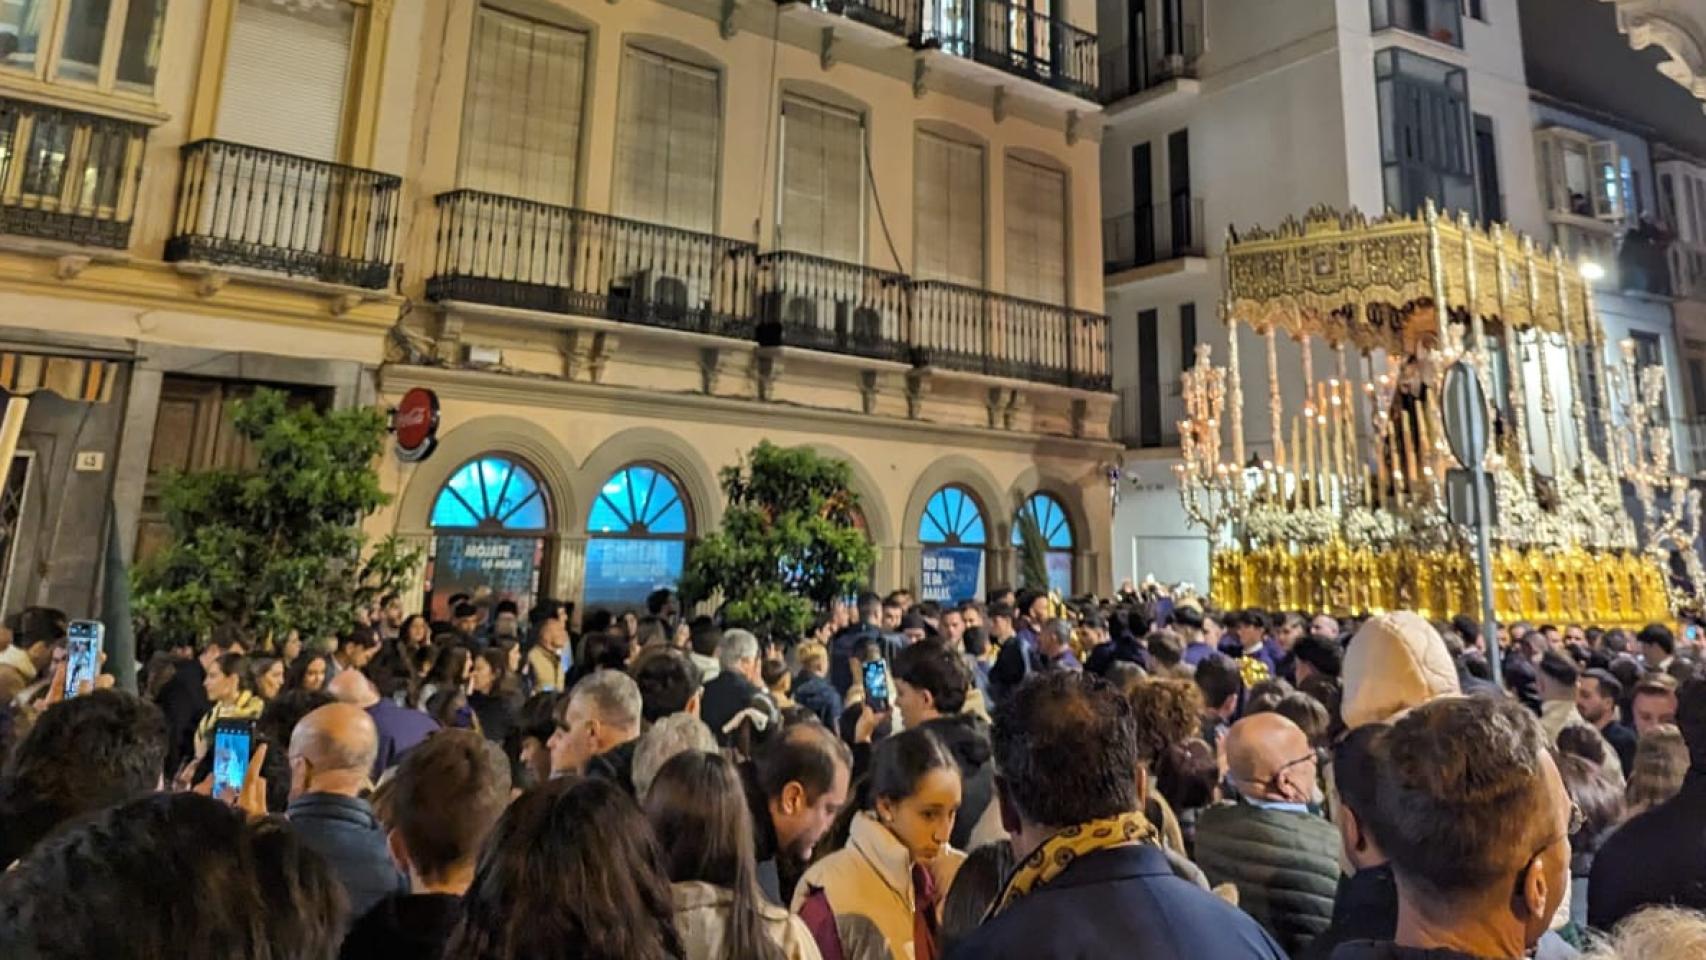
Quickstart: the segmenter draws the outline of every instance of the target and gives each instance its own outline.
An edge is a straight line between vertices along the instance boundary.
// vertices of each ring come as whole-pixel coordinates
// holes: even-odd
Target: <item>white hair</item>
[[[1631,915],[1618,924],[1611,938],[1599,940],[1593,948],[1582,955],[1582,960],[1695,960],[1706,955],[1706,913],[1670,907],[1652,907]]]
[[[617,670],[604,669],[595,672],[576,683],[570,694],[571,702],[584,699],[591,705],[601,722],[617,727],[638,727],[641,721],[643,707],[641,693],[636,683],[627,673]]]
[[[742,661],[757,659],[759,655],[759,644],[755,635],[746,630],[737,628],[725,631],[718,647],[718,657],[721,668],[725,670],[736,670]]]
[[[658,720],[641,738],[635,750],[632,767],[632,778],[637,796],[643,800],[649,791],[649,787],[662,766],[678,754],[690,751],[713,753],[718,751],[718,743],[707,726],[690,713],[675,713]]]

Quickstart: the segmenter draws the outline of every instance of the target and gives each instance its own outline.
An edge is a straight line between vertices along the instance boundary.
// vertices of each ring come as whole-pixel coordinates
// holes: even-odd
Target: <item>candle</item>
[[[1344,447],[1345,426],[1343,416],[1343,405],[1339,380],[1332,380],[1330,384],[1330,405],[1332,416],[1332,433],[1333,467],[1336,483],[1340,488],[1340,494],[1342,500],[1347,478],[1345,470]]]
[[[1408,445],[1406,423],[1407,417],[1403,410],[1399,408],[1398,415],[1394,422],[1394,489],[1395,499],[1401,507],[1408,504],[1409,484],[1409,475],[1414,465],[1414,457]]]
[[[1304,477],[1308,492],[1306,498],[1306,506],[1315,506],[1319,501],[1319,494],[1315,479],[1317,468],[1315,411],[1312,405],[1306,405],[1304,409],[1304,437],[1306,461]]]
[[[1292,419],[1291,434],[1292,467],[1300,467],[1301,448],[1299,444],[1299,421],[1295,415]],[[1295,489],[1289,483],[1294,471],[1287,469],[1286,478],[1288,482],[1288,497],[1292,496]],[[1293,509],[1298,504],[1293,499],[1292,503]]]

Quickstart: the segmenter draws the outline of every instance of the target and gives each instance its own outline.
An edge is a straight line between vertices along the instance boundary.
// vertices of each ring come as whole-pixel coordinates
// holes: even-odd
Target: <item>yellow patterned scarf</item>
[[[1001,895],[994,902],[985,919],[992,919],[1038,888],[1052,882],[1078,858],[1098,850],[1156,841],[1156,830],[1141,812],[1133,811],[1110,818],[1071,826],[1052,836],[1014,868]]]

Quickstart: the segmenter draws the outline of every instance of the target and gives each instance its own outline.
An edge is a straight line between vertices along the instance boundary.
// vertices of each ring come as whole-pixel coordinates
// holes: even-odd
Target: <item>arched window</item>
[[[977,597],[983,593],[984,559],[986,540],[986,527],[983,509],[971,491],[956,485],[948,485],[937,490],[926,503],[919,525],[918,538],[922,548],[922,561],[920,598],[942,602],[956,602]]]
[[[550,506],[546,492],[530,468],[503,454],[485,454],[460,466],[439,490],[430,517],[434,531],[427,574],[429,615],[436,621],[451,619],[451,598],[461,595],[490,601],[482,613],[489,616],[498,601],[514,601],[523,619],[538,593],[550,530]]]
[[[689,504],[683,499],[678,482],[660,467],[641,463],[621,468],[605,482],[589,513],[584,603],[588,606],[624,607],[641,605],[649,593],[661,587],[674,588],[681,577],[692,520]]]
[[[1061,502],[1051,494],[1039,492],[1028,498],[1015,519],[1012,534],[1012,545],[1017,548],[1023,545],[1021,522],[1027,513],[1036,523],[1046,548],[1046,559],[1050,589],[1062,595],[1070,595],[1073,585],[1073,552],[1075,544],[1070,521]]]

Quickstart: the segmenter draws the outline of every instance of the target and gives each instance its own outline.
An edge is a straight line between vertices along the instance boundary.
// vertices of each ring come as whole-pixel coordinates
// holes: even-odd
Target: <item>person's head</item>
[[[471,881],[478,851],[510,800],[511,778],[509,765],[501,750],[478,732],[463,730],[441,730],[406,754],[389,782],[392,808],[387,842],[394,861],[409,876],[414,892],[463,893]]]
[[[499,684],[508,672],[508,651],[494,648],[483,652],[472,658],[469,676],[469,688],[471,692],[485,694],[495,694]]]
[[[559,618],[547,618],[539,623],[536,634],[538,644],[554,654],[560,654],[567,644],[568,640],[567,625]]]
[[[327,658],[324,654],[310,653],[298,657],[292,664],[287,674],[285,686],[286,690],[301,690],[307,692],[318,692],[324,690],[328,669]]]
[[[762,685],[760,662],[760,646],[756,636],[746,630],[737,628],[724,631],[717,653],[721,670],[740,675],[755,685]]]
[[[685,713],[673,713],[651,725],[641,737],[635,750],[631,774],[637,797],[644,800],[659,770],[678,754],[689,751],[718,752],[718,746],[715,736],[696,715]]]
[[[752,823],[740,779],[733,764],[714,751],[691,750],[677,754],[660,768],[645,797],[644,809],[662,850],[666,876],[673,883],[701,882],[730,891],[733,899],[725,924],[723,956],[769,960],[781,960],[782,953],[767,936],[759,911],[763,895],[758,884]]]
[[[1476,697],[1444,697],[1421,705],[1396,719],[1388,735],[1379,791],[1380,840],[1390,857],[1398,885],[1401,912],[1410,910],[1431,928],[1444,931],[1471,929],[1499,941],[1491,946],[1512,956],[1526,952],[1547,929],[1566,893],[1571,852],[1572,807],[1537,719],[1518,701]]]
[[[1247,650],[1255,649],[1262,644],[1268,630],[1268,617],[1262,610],[1252,608],[1243,611],[1230,618],[1233,630],[1240,646]]]
[[[813,641],[804,641],[795,649],[795,656],[801,671],[819,678],[827,678],[829,670],[828,650],[824,644]]]
[[[1159,758],[1200,733],[1203,697],[1200,689],[1191,680],[1173,679],[1150,679],[1136,685],[1128,694],[1134,716],[1136,740],[1140,762],[1153,773]]]
[[[572,957],[602,960],[664,960],[684,955],[674,924],[670,889],[656,841],[643,813],[622,787],[602,777],[566,777],[524,792],[504,813],[482,851],[458,921],[444,950],[447,957],[488,958]]]
[[[871,811],[907,849],[914,863],[930,863],[947,849],[961,802],[962,786],[958,763],[936,734],[926,729],[909,729],[881,740],[872,752],[869,792]]]
[[[939,633],[943,640],[956,649],[960,647],[963,642],[964,633],[968,625],[965,618],[960,609],[952,607],[942,610],[939,619]]]
[[[1538,669],[1540,694],[1544,700],[1574,702],[1577,697],[1577,686],[1580,675],[1579,669],[1571,658],[1550,648],[1541,655]]]
[[[970,851],[960,867],[943,901],[938,945],[945,955],[951,955],[956,946],[980,926],[989,908],[1001,894],[1005,883],[1014,866],[1013,848],[1010,840],[1002,839],[985,843]]]
[[[1198,663],[1194,677],[1203,694],[1206,713],[1215,715],[1223,720],[1230,720],[1236,712],[1239,694],[1243,687],[1242,676],[1236,661],[1224,654],[1212,653]]]
[[[1131,704],[1114,687],[1099,678],[1074,671],[1052,671],[1033,676],[1000,701],[994,720],[992,738],[1003,823],[1011,833],[1029,835],[1030,843],[1015,843],[1027,854],[1040,834],[1141,810],[1143,774]]]
[[[554,691],[541,691],[528,698],[520,710],[514,733],[517,741],[516,753],[519,764],[517,773],[523,782],[516,783],[519,788],[549,780],[551,770],[550,739],[557,730],[556,719],[560,712],[562,695]]]
[[[190,793],[158,793],[110,807],[39,846],[24,864],[0,877],[0,939],[9,955],[44,960],[68,960],[99,957],[103,960],[223,960],[230,957],[325,958],[335,956],[346,928],[347,904],[342,886],[329,865],[278,818],[251,820],[224,803]]]
[[[1308,631],[1310,635],[1323,640],[1329,640],[1336,643],[1340,637],[1340,624],[1333,616],[1323,613],[1318,613],[1310,621]]]
[[[1315,697],[1302,691],[1294,691],[1281,697],[1273,708],[1275,712],[1296,724],[1305,734],[1310,744],[1319,751],[1330,745],[1332,725],[1327,706]]]
[[[1224,615],[1215,611],[1204,611],[1202,616],[1201,641],[1212,648],[1218,649],[1221,638],[1225,635]]]
[[[1310,634],[1299,638],[1292,648],[1296,680],[1300,684],[1313,675],[1323,675],[1336,679],[1341,675],[1343,664],[1343,650],[1337,639],[1327,640]]]
[[[870,592],[861,593],[857,602],[857,610],[859,623],[869,626],[881,626],[883,617],[883,605],[882,600],[877,594]]]
[[[891,596],[883,602],[881,614],[881,629],[887,633],[896,633],[900,631],[903,617],[906,609],[904,603],[896,596]]]
[[[1583,757],[1562,753],[1558,758],[1559,771],[1567,793],[1576,807],[1582,811],[1582,827],[1570,838],[1573,852],[1595,853],[1608,832],[1622,821],[1625,807],[1625,797],[1607,772]]]
[[[1695,910],[1664,906],[1650,906],[1631,914],[1619,923],[1609,938],[1595,943],[1580,955],[1581,960],[1692,960],[1706,955],[1706,913]]]
[[[98,690],[48,707],[18,743],[6,763],[0,785],[0,865],[14,861],[57,827],[85,814],[159,789],[167,750],[166,723],[158,707],[135,696],[112,690]]]
[[[687,655],[670,646],[646,648],[629,668],[641,695],[643,720],[652,723],[675,713],[685,712],[697,715],[702,687],[700,671]]]
[[[1063,655],[1071,650],[1072,626],[1068,620],[1056,618],[1047,621],[1040,626],[1037,633],[1038,652],[1046,659],[1052,660]]]
[[[971,685],[971,678],[961,654],[944,640],[932,638],[903,648],[894,657],[890,667],[895,680],[895,700],[905,727],[914,728],[933,718],[959,713],[964,706],[967,693]]]
[[[451,616],[451,621],[455,630],[464,635],[471,635],[479,628],[480,614],[479,608],[471,602],[464,601],[453,606]]]
[[[643,716],[643,703],[640,691],[634,680],[624,672],[603,669],[579,681],[564,700],[557,730],[549,741],[553,776],[582,773],[593,758],[638,737]]]
[[[1675,637],[1671,630],[1663,624],[1653,623],[1643,628],[1638,634],[1636,639],[1640,654],[1649,669],[1656,669],[1673,655],[1676,647]]]
[[[298,722],[291,736],[288,752],[291,774],[291,801],[312,793],[327,793],[353,797],[358,795],[367,783],[378,754],[378,735],[373,721],[365,710],[347,703],[334,703],[316,709]]]
[[[1292,652],[1297,642],[1307,635],[1308,624],[1301,615],[1294,613],[1284,615],[1273,634],[1276,642],[1283,651]]]
[[[1385,757],[1385,739],[1389,728],[1383,724],[1369,724],[1351,731],[1336,745],[1332,754],[1334,781],[1339,801],[1334,820],[1339,830],[1345,858],[1357,870],[1385,863],[1387,858],[1378,836],[1383,832],[1379,824],[1380,769]]]
[[[1663,724],[1651,729],[1639,738],[1631,769],[1628,773],[1625,797],[1629,816],[1637,815],[1674,797],[1681,787],[1689,769],[1689,749],[1681,733],[1675,725]]]
[[[375,686],[363,672],[347,669],[340,672],[325,686],[325,691],[341,702],[365,709],[375,704],[381,699]]]
[[[1317,800],[1318,757],[1306,734],[1295,723],[1274,711],[1249,715],[1233,725],[1226,736],[1225,748],[1230,778],[1243,795],[1253,800],[1299,803],[1309,803]]]
[[[1598,767],[1603,767],[1613,751],[1597,728],[1581,724],[1569,724],[1559,731],[1555,742],[1559,755],[1573,755],[1578,756]]]
[[[1016,631],[1016,612],[1010,602],[997,601],[989,603],[988,612],[988,631],[990,638],[998,643],[1004,642],[1014,636]]]
[[[1443,696],[1460,693],[1457,668],[1442,638],[1429,622],[1411,611],[1398,611],[1371,617],[1357,630],[1345,653],[1341,717],[1349,729],[1371,722],[1385,722],[1402,711]]]
[[[812,851],[847,802],[852,762],[851,751],[835,733],[815,723],[789,726],[778,739],[767,745],[756,760],[759,780],[779,846],[787,856],[802,861],[809,860]]]
[[[264,700],[270,701],[282,691],[285,681],[286,671],[283,660],[268,657],[255,659],[249,662],[249,688]]]
[[[900,623],[899,631],[905,638],[907,643],[915,643],[925,638],[930,631],[927,622],[923,616],[916,612],[910,612],[902,616]]]
[[[367,666],[380,650],[381,642],[376,632],[369,628],[362,627],[354,629],[339,637],[336,654],[341,664],[345,667],[359,670]]]
[[[403,621],[398,630],[398,638],[405,647],[416,649],[422,648],[430,644],[432,634],[431,625],[427,617],[421,614],[414,614],[409,616]]]
[[[1171,628],[1161,628],[1151,633],[1147,640],[1147,647],[1153,663],[1158,670],[1167,671],[1177,670],[1182,661],[1185,641],[1180,632]]]
[[[1623,695],[1623,686],[1609,671],[1602,669],[1590,669],[1583,675],[1576,688],[1576,707],[1586,721],[1597,726],[1602,726],[1615,720],[1617,706]]]
[[[1644,737],[1658,727],[1675,723],[1678,706],[1677,683],[1665,674],[1651,674],[1641,679],[1634,688],[1631,707],[1633,725],[1638,735]]]
[[[210,702],[228,704],[236,702],[242,693],[251,690],[251,679],[248,659],[240,653],[228,653],[216,659],[207,670],[203,683],[204,690]]]

